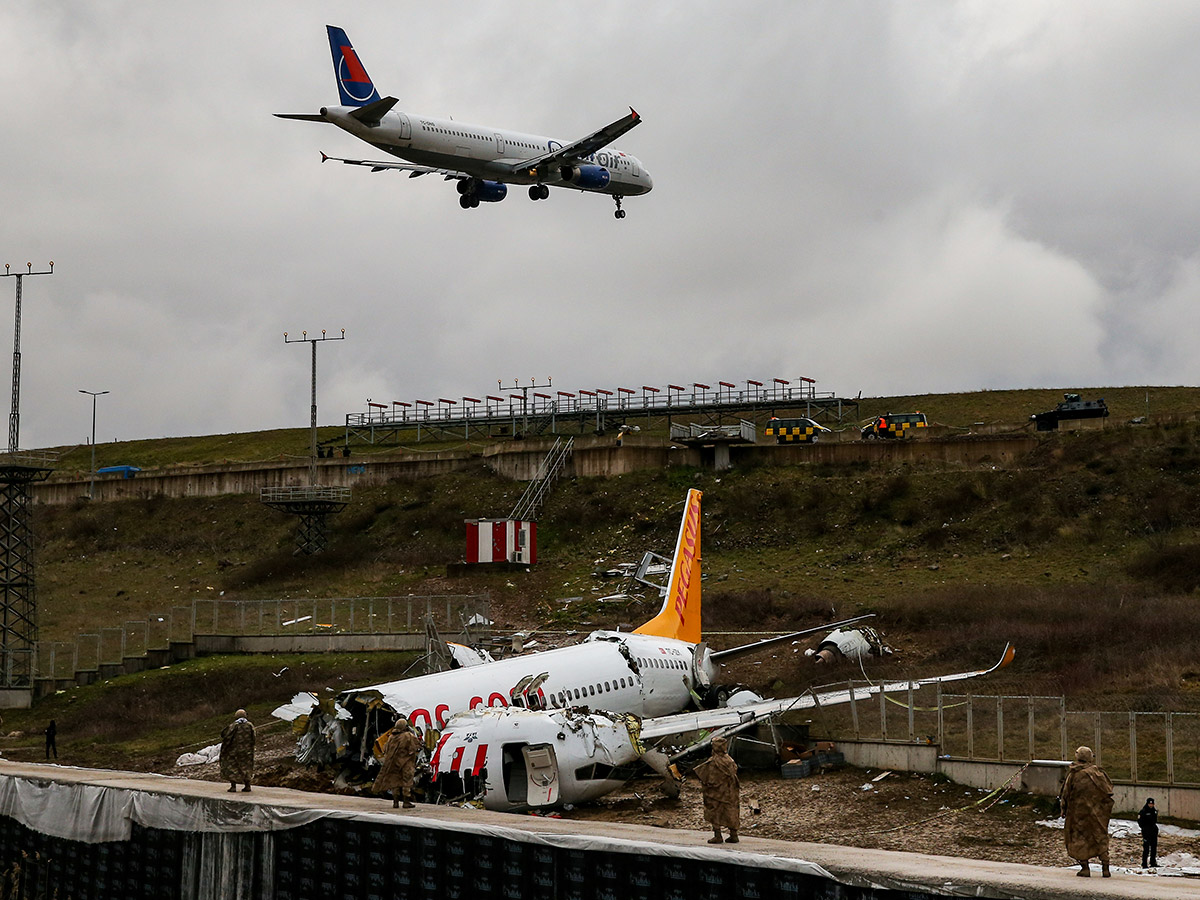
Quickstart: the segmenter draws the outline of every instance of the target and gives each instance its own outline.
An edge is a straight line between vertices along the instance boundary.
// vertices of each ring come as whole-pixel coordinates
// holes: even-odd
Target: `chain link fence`
[[[1111,778],[1136,784],[1200,786],[1200,712],[1121,712],[1068,709],[1063,696],[953,694],[923,690],[865,697],[847,705],[818,710],[813,719],[831,738],[937,744],[945,756],[966,760],[1016,763],[1037,759],[1072,760],[1077,746],[1090,746]],[[869,683],[852,681],[847,687],[866,688]]]

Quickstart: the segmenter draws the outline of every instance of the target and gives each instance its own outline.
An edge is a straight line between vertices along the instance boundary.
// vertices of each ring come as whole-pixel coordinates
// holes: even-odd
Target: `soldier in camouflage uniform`
[[[1102,877],[1110,877],[1110,864],[1108,823],[1114,803],[1112,783],[1104,771],[1094,763],[1094,752],[1084,745],[1076,750],[1075,761],[1071,764],[1060,792],[1060,799],[1065,821],[1064,838],[1068,854],[1081,865],[1076,875],[1090,877],[1089,858],[1098,857],[1102,865]]]
[[[400,716],[387,736],[381,769],[372,786],[373,793],[392,791],[393,808],[398,808],[402,796],[404,809],[412,809],[411,794],[421,742],[407,718]]]
[[[737,765],[728,754],[728,741],[723,738],[715,738],[712,742],[712,753],[710,759],[695,769],[702,783],[705,818],[713,827],[714,837],[708,843],[739,843],[738,830],[740,823],[740,786],[737,774]],[[728,827],[730,837],[722,839],[721,826]]]
[[[229,792],[236,792],[238,783],[244,784],[243,792],[251,791],[250,783],[254,770],[255,727],[247,720],[245,709],[238,709],[235,716],[235,721],[225,727],[221,733],[220,770],[222,778],[230,782]]]

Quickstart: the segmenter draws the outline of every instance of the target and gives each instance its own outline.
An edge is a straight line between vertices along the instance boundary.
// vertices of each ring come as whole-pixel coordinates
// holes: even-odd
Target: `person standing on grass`
[[[250,784],[254,770],[255,728],[248,720],[244,709],[238,709],[235,715],[235,720],[224,728],[221,734],[220,769],[222,778],[230,782],[229,792],[236,792],[238,782],[243,784],[243,792],[251,792]]]
[[[1076,749],[1075,760],[1070,766],[1059,795],[1065,821],[1064,838],[1068,854],[1080,864],[1081,868],[1076,874],[1083,877],[1090,877],[1089,859],[1097,856],[1102,864],[1102,877],[1110,877],[1108,824],[1113,806],[1113,784],[1106,774],[1094,761],[1094,752],[1088,747],[1082,746]]]
[[[55,759],[57,759],[56,734],[57,730],[56,725],[56,721],[51,719],[45,731],[45,756],[47,760],[50,759],[52,752]]]
[[[1144,806],[1139,812],[1137,821],[1141,831],[1143,844],[1141,865],[1143,869],[1147,868],[1147,859],[1149,859],[1149,868],[1157,868],[1157,842],[1158,836],[1157,811],[1154,798],[1148,798]]]
[[[713,828],[714,836],[708,843],[739,843],[738,830],[740,823],[740,786],[737,773],[737,765],[728,753],[728,740],[719,737],[712,740],[712,753],[709,760],[695,768],[702,785],[705,818]],[[729,837],[723,840],[721,830],[723,826],[729,829]]]

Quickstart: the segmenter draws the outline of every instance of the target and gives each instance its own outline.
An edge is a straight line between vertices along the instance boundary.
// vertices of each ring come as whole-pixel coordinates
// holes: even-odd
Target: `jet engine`
[[[610,173],[606,168],[596,165],[581,165],[577,166],[563,166],[560,170],[561,179],[566,182],[585,190],[601,190],[607,187],[611,179]]]

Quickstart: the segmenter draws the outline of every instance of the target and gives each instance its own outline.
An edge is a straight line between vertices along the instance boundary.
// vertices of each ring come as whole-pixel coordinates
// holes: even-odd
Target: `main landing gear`
[[[616,206],[616,210],[614,214],[615,218],[622,219],[627,215],[621,206],[622,201],[620,195],[613,194]]]
[[[460,194],[460,198],[459,202],[462,209],[467,209],[477,208],[480,204],[480,201],[474,179],[465,178],[458,181],[457,189]]]
[[[543,184],[537,184],[529,186],[529,196],[531,200],[535,201],[548,199],[549,195],[549,187]]]

